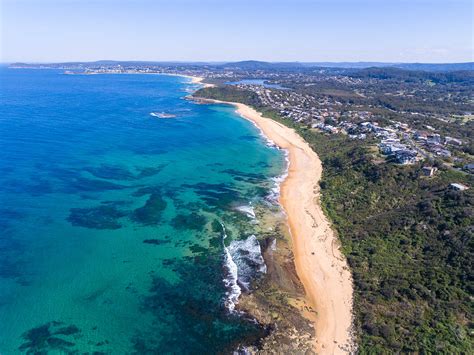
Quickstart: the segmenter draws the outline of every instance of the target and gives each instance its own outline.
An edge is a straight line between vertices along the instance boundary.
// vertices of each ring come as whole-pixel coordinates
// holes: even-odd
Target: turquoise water
[[[266,331],[246,316],[232,310],[232,292],[242,291],[265,271],[255,237],[262,234],[259,217],[262,213],[278,213],[278,208],[269,196],[285,166],[284,154],[268,145],[253,125],[237,116],[231,107],[220,105],[200,105],[182,98],[196,88],[186,78],[157,75],[65,75],[55,70],[16,70],[0,68],[0,117],[0,354],[29,353],[81,353],[205,353],[228,352],[240,345],[254,342]],[[152,111],[176,116],[162,119],[151,116]],[[238,284],[232,274],[233,265],[238,267]]]

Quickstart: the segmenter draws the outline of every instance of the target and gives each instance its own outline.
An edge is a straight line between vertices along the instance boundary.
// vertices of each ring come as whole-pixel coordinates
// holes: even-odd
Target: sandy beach
[[[191,76],[184,76],[191,79],[191,83],[194,84],[201,84],[204,88],[213,87],[216,85],[208,83],[203,83],[204,78],[203,77]]]
[[[353,347],[352,334],[352,303],[353,299],[352,278],[346,261],[339,248],[339,242],[321,208],[319,182],[322,172],[321,161],[307,143],[293,130],[273,120],[264,117],[258,112],[245,104],[206,100],[210,102],[232,104],[241,116],[257,125],[267,137],[280,147],[287,150],[289,155],[289,167],[288,176],[281,186],[280,202],[286,212],[292,239],[296,270],[305,290],[307,304],[317,312],[304,312],[314,323],[316,334],[314,349],[317,354],[341,354],[351,352]]]

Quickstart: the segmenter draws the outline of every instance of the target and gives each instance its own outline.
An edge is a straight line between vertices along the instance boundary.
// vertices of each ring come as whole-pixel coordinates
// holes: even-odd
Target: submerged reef
[[[161,276],[153,275],[149,293],[142,298],[142,310],[152,315],[166,325],[155,332],[138,333],[133,341],[136,353],[230,353],[241,345],[247,345],[254,344],[267,333],[267,329],[243,314],[231,314],[225,307],[223,301],[226,290],[223,281],[223,249],[221,233],[211,232],[209,245],[202,247],[193,246],[191,255],[181,259],[170,259],[163,261],[164,266],[172,268],[177,275],[177,281],[171,281]],[[185,337],[178,335],[183,333],[189,335]]]
[[[241,192],[235,189],[231,185],[223,183],[218,184],[204,183],[196,183],[198,184],[186,185],[183,186],[187,188],[192,188],[197,195],[208,205],[210,210],[217,212],[224,210],[228,210],[233,204],[238,203],[241,199]]]
[[[117,165],[113,165],[103,164],[97,167],[85,167],[83,170],[89,173],[95,177],[101,179],[122,180],[131,180],[135,179],[134,174],[124,167]]]
[[[174,228],[180,230],[187,229],[199,231],[202,231],[206,223],[207,219],[203,216],[195,212],[188,214],[179,214],[171,220],[171,224]]]
[[[110,190],[118,190],[128,188],[128,186],[118,184],[111,182],[98,179],[92,179],[79,176],[75,176],[71,181],[68,181],[63,191],[62,192],[66,193],[70,193],[74,194],[82,191],[93,192],[100,192]]]
[[[250,183],[257,183],[255,184],[261,183],[267,180],[268,178],[265,174],[257,173],[242,172],[238,170],[234,169],[224,169],[226,170],[222,170],[222,173],[230,174],[235,180],[240,181],[244,181]]]
[[[163,196],[162,188],[158,186],[147,186],[145,187],[141,187],[139,188],[134,192],[132,194],[133,197],[140,197],[145,195],[154,194],[162,194]]]
[[[171,242],[171,241],[168,236],[168,238],[163,240],[164,239],[147,239],[143,240],[143,243],[147,244],[158,245],[166,244]]]
[[[153,176],[156,175],[162,171],[167,165],[168,164],[162,164],[156,167],[146,167],[136,168],[139,172],[136,176],[137,179],[140,179]]]
[[[150,177],[156,175],[161,172],[166,165],[164,164],[154,167],[135,167],[136,173],[123,166],[119,165],[101,164],[103,165],[91,167],[85,167],[83,170],[87,172],[97,178],[109,180],[120,180],[127,181],[138,180],[143,178]]]
[[[65,326],[63,322],[53,321],[31,329],[24,333],[22,337],[25,341],[19,348],[20,351],[28,354],[46,354],[51,352],[72,353],[75,342],[70,341],[82,331],[74,325]]]
[[[73,225],[87,228],[98,229],[118,229],[122,227],[118,220],[118,219],[127,215],[127,212],[118,209],[112,205],[100,205],[100,206],[89,208],[74,208],[70,209],[70,214],[67,220]]]
[[[133,220],[144,225],[154,225],[160,223],[162,213],[166,209],[167,203],[161,196],[160,194],[154,193],[149,196],[149,197],[144,206],[136,209],[132,215],[132,220]]]

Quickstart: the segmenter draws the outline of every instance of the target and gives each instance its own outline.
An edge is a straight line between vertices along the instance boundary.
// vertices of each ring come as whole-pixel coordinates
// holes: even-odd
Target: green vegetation
[[[339,235],[354,277],[356,324],[359,335],[359,345],[362,352],[393,350],[407,352],[419,351],[456,353],[472,351],[472,307],[469,296],[474,288],[469,274],[472,270],[473,251],[472,232],[474,194],[470,190],[463,192],[452,191],[448,187],[450,182],[459,181],[466,182],[467,175],[443,169],[435,178],[422,177],[420,166],[401,167],[389,164],[373,164],[367,148],[354,141],[348,141],[345,137],[327,136],[305,130],[299,130],[323,160],[324,174],[321,184],[323,205]]]
[[[213,87],[205,88],[198,90],[195,95],[196,97],[211,98],[217,100],[229,101],[236,102],[241,102],[246,103],[253,106],[259,106],[260,101],[257,95],[253,92],[245,90],[241,90],[235,87],[231,86],[223,86],[221,87]]]
[[[449,189],[449,183],[460,182],[474,187],[472,176],[442,166],[435,177],[428,178],[421,175],[421,165],[405,166],[374,163],[369,141],[355,141],[341,135],[324,135],[299,124],[280,118],[276,113],[254,105],[266,115],[296,129],[318,154],[324,164],[323,177],[320,183],[322,191],[322,204],[340,238],[343,249],[353,273],[355,293],[355,326],[360,353],[473,353],[473,307],[471,299],[474,289],[472,273],[473,250],[474,194],[472,188],[462,192]],[[214,89],[199,90],[196,96],[253,104],[245,99],[249,94],[236,90],[227,96],[228,90]]]

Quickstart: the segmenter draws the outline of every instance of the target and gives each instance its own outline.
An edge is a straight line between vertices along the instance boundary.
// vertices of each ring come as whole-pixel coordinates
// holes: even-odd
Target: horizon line
[[[76,60],[54,61],[0,61],[0,64],[12,64],[16,63],[31,64],[51,64],[74,63],[86,63],[109,62],[126,62],[149,63],[189,63],[222,64],[228,64],[244,62],[257,62],[273,64],[307,64],[330,63],[338,64],[347,63],[352,63],[356,64],[365,63],[390,64],[467,64],[474,63],[474,60],[447,62],[434,62],[412,61],[405,62],[401,61],[376,61],[369,60],[347,61],[325,60],[327,61],[270,61],[254,59],[249,59],[229,61],[215,60],[208,61],[202,60],[139,60],[129,59],[125,60],[109,59],[99,59],[95,60]]]

